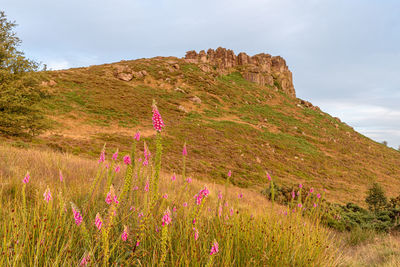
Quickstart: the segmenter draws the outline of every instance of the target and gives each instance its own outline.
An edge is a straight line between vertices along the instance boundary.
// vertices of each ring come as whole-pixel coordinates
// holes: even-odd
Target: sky
[[[243,51],[250,55],[264,53],[283,56],[293,74],[295,89],[298,97],[309,101],[331,115],[338,117],[361,133],[378,142],[387,141],[390,147],[399,148],[400,142],[400,1],[396,0],[204,0],[67,0],[0,0],[0,10],[4,11],[10,20],[15,20],[18,25],[15,31],[22,41],[21,48],[27,57],[43,63],[52,69],[61,69],[158,56],[172,56],[183,57],[186,51],[222,47],[232,49],[237,53]]]

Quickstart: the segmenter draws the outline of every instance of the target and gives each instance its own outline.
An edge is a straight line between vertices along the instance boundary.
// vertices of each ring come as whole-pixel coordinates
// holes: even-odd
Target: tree
[[[368,205],[370,210],[376,212],[382,210],[387,206],[388,202],[382,187],[378,183],[374,182],[367,192],[367,196],[365,200]]]
[[[0,11],[0,133],[7,135],[36,135],[46,128],[45,120],[37,108],[37,105],[45,95],[43,91],[39,89],[38,82],[35,72],[38,68],[38,64],[26,58],[23,53],[17,49],[21,41],[12,30],[16,26],[15,22],[8,21],[4,11]]]

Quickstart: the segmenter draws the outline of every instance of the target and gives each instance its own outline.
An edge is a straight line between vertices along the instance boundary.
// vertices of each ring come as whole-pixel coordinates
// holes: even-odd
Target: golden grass
[[[349,246],[345,247],[343,256],[344,266],[354,267],[369,266],[395,267],[400,266],[400,236],[396,235],[392,235],[384,234],[376,237],[369,241],[353,247]]]
[[[61,170],[67,184],[79,190],[76,194],[82,194],[91,183],[95,176],[98,166],[97,161],[90,159],[84,158],[67,153],[61,153],[53,151],[49,149],[42,150],[34,149],[23,149],[17,148],[7,145],[0,145],[0,176],[1,186],[4,187],[10,183],[19,183],[18,177],[21,181],[29,169],[33,182],[43,188],[48,184],[52,184],[58,182],[59,176],[59,170]],[[255,215],[264,213],[266,208],[272,208],[271,202],[267,200],[264,196],[254,189],[244,189],[236,186],[230,185],[227,194],[228,202],[235,202],[241,192],[244,196],[243,200],[239,203],[239,207],[248,210]],[[224,192],[225,186],[214,182],[210,182],[202,180],[193,179],[190,190],[193,195],[206,186],[213,192]],[[171,191],[171,185],[170,181],[172,173],[162,172],[161,178],[160,191]],[[273,208],[278,211],[286,208],[276,203]],[[121,172],[125,171],[123,166]],[[211,197],[215,198],[216,194]]]
[[[275,204],[274,208],[258,193],[250,190],[229,186],[225,195],[225,186],[193,179],[189,186],[184,186],[185,190],[176,190],[183,187],[184,181],[171,182],[169,173],[162,173],[159,194],[168,194],[168,200],[159,199],[152,214],[145,218],[147,222],[144,226],[132,213],[129,208],[133,204],[139,210],[153,210],[152,206],[146,207],[146,202],[133,202],[121,203],[112,225],[107,224],[107,218],[114,212],[104,204],[104,188],[100,189],[88,211],[84,207],[89,203],[83,201],[94,178],[99,165],[97,161],[89,160],[66,154],[30,149],[20,149],[7,146],[0,146],[0,175],[1,179],[0,234],[0,263],[8,265],[77,265],[85,255],[89,255],[93,264],[113,264],[159,266],[165,261],[165,266],[195,266],[209,264],[216,266],[248,265],[301,266],[337,266],[341,261],[331,233],[319,224],[318,219],[303,219],[300,213],[283,216],[280,211],[287,208]],[[173,213],[172,224],[166,233],[163,228],[163,238],[156,234],[161,222],[161,217],[168,204],[171,210],[174,205],[178,205],[178,213]],[[64,213],[62,206],[72,200],[83,213],[84,223],[80,226],[75,225],[70,208]],[[192,199],[206,185],[211,192],[203,208],[198,210]],[[234,211],[224,210],[221,219],[216,215],[217,197],[218,191],[222,191],[225,200]],[[21,202],[22,179],[28,169],[32,177],[27,187],[27,214]],[[94,217],[97,212],[101,213],[108,230],[103,232],[101,239],[94,225]],[[200,233],[200,238],[196,243],[192,236],[192,216],[198,212],[196,227]],[[213,239],[217,239],[220,245],[220,251],[215,257],[208,256]],[[126,244],[121,241],[120,235],[124,225],[128,225],[131,234]],[[54,196],[49,205],[44,201],[42,195],[48,185]],[[60,186],[58,169],[63,171],[65,187]],[[180,207],[182,199],[188,201],[190,208],[186,211]],[[115,183],[116,188],[122,188],[123,181],[120,175]],[[140,236],[141,243],[136,252],[132,248]],[[239,193],[243,193],[243,199],[238,199]],[[61,199],[58,190],[63,191]]]

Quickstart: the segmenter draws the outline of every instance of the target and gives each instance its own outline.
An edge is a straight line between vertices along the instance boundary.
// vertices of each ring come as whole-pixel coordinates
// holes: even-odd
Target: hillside
[[[366,189],[371,181],[376,180],[384,186],[390,196],[398,195],[400,186],[400,153],[373,141],[355,131],[349,126],[306,101],[296,98],[292,80],[292,75],[283,59],[265,54],[250,57],[243,53],[236,55],[230,50],[220,48],[206,52],[188,52],[186,58],[162,57],[135,60],[66,70],[44,72],[42,85],[51,94],[42,104],[41,109],[53,122],[53,128],[34,139],[33,144],[11,140],[18,146],[37,146],[95,157],[106,142],[108,155],[117,148],[128,152],[134,133],[139,129],[149,144],[150,150],[154,151],[154,142],[150,108],[153,98],[157,101],[160,112],[166,125],[164,135],[163,170],[180,173],[182,139],[187,141],[190,160],[187,164],[187,173],[196,178],[223,181],[229,168],[233,171],[232,183],[241,187],[263,188],[266,182],[265,169],[275,178],[278,184],[292,185],[303,183],[320,189],[327,188],[327,198],[342,203],[351,201],[362,204]]]

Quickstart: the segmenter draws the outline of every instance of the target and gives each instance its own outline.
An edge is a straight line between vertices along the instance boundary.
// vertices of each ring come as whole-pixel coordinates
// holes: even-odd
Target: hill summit
[[[232,68],[236,68],[246,80],[256,83],[263,86],[278,86],[283,92],[292,97],[296,96],[293,84],[292,74],[283,58],[279,56],[273,56],[263,53],[257,54],[250,57],[246,53],[242,52],[237,55],[231,50],[220,47],[215,50],[211,49],[207,50],[207,53],[203,50],[198,53],[192,50],[187,52],[185,58],[189,63],[197,63],[203,71],[208,71],[210,65],[220,72],[222,74],[226,74],[230,72]]]

